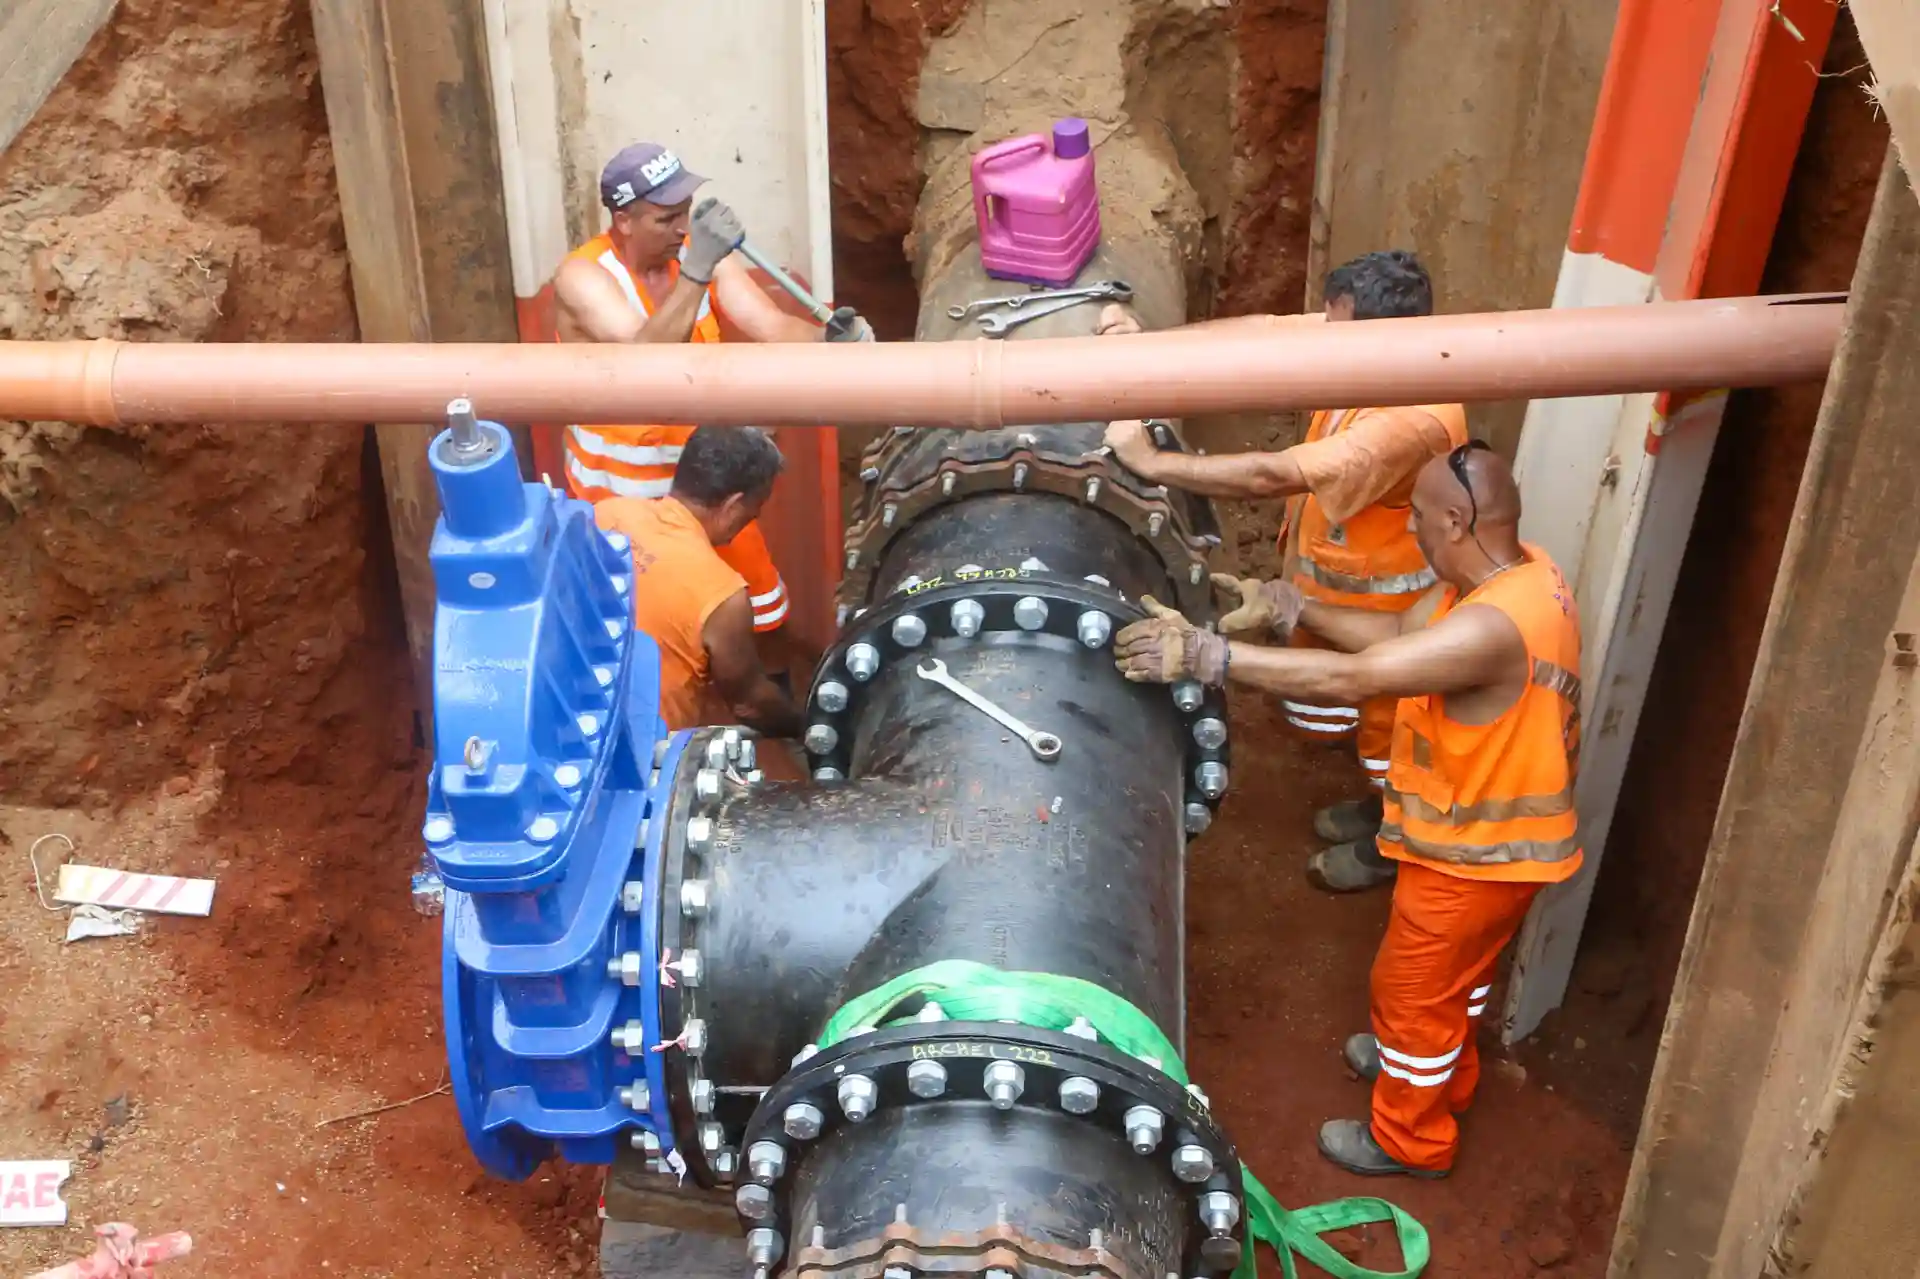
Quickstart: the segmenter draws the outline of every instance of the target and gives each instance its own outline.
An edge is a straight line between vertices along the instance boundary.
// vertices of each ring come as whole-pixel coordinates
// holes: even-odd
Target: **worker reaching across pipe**
[[[1142,422],[1113,422],[1105,439],[1119,461],[1148,480],[1212,497],[1287,499],[1277,544],[1293,583],[1318,602],[1388,614],[1409,610],[1435,580],[1408,529],[1407,497],[1423,464],[1466,440],[1465,411],[1458,403],[1408,407],[1322,409],[1313,415],[1304,442],[1281,451],[1205,456],[1158,450]],[[1360,704],[1294,696],[1282,702],[1288,724],[1317,741],[1353,742],[1371,791],[1316,813],[1313,828],[1332,846],[1309,861],[1308,878],[1324,890],[1342,892],[1369,889],[1392,879],[1392,865],[1371,866],[1361,854],[1378,830],[1394,707],[1391,697],[1378,697]],[[1411,252],[1374,252],[1335,268],[1325,279],[1325,313],[1307,316],[1241,316],[1189,325],[1190,330],[1226,330],[1430,315],[1433,291],[1426,272]],[[1100,333],[1115,335],[1141,331],[1127,309],[1111,305],[1101,316]],[[1229,613],[1221,624],[1259,625],[1256,600]],[[1305,629],[1293,633],[1297,646],[1317,646],[1319,638]],[[1236,588],[1233,578],[1215,578],[1228,591]]]
[[[1190,677],[1218,687],[1229,680],[1305,700],[1397,698],[1377,853],[1400,864],[1389,923],[1371,973],[1372,1034],[1350,1037],[1343,1052],[1350,1067],[1373,1082],[1372,1121],[1336,1120],[1323,1125],[1318,1144],[1327,1159],[1355,1173],[1444,1176],[1454,1162],[1459,1135],[1455,1118],[1471,1101],[1480,1071],[1473,1029],[1489,1005],[1496,963],[1540,887],[1575,875],[1582,861],[1573,796],[1580,740],[1580,638],[1575,600],[1559,569],[1544,552],[1519,540],[1520,497],[1507,462],[1476,439],[1423,466],[1410,497],[1410,529],[1439,581],[1412,609],[1396,613],[1328,605],[1289,582],[1251,583],[1249,589],[1282,634],[1297,625],[1313,628],[1332,649],[1293,649],[1232,642],[1147,599],[1150,617],[1124,628],[1115,639],[1116,663],[1130,680],[1164,683]]]
[[[738,721],[774,737],[792,737],[801,730],[801,715],[789,695],[767,676],[756,647],[749,587],[739,572],[722,558],[720,551],[753,521],[770,494],[784,463],[780,449],[766,433],[753,428],[695,428],[682,448],[668,493],[657,497],[611,497],[594,505],[600,527],[625,534],[631,540],[635,626],[655,640],[661,653],[661,714],[671,730]]]
[[[555,274],[556,336],[560,342],[639,343],[719,342],[721,313],[756,342],[872,341],[872,329],[858,316],[827,329],[785,312],[759,287],[735,252],[747,238],[738,216],[726,205],[710,198],[693,208],[693,195],[707,180],[685,168],[674,152],[656,143],[636,143],[620,151],[604,168],[599,189],[610,216],[609,230],[573,251]],[[651,498],[665,496],[693,426],[660,424],[568,425],[566,433],[566,483],[571,494],[594,502],[609,497]],[[765,634],[780,628],[790,609],[789,595],[757,523],[750,523],[718,553],[748,581],[755,629]]]

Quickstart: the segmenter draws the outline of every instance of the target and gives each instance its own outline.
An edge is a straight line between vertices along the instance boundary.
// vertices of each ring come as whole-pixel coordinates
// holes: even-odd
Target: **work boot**
[[[1341,844],[1372,839],[1378,832],[1383,820],[1383,801],[1379,791],[1370,789],[1366,798],[1340,802],[1317,811],[1313,818],[1313,829],[1318,836],[1330,844]]]
[[[1362,892],[1395,881],[1396,864],[1380,855],[1371,840],[1362,842],[1344,843],[1315,854],[1309,861],[1306,873],[1311,884],[1322,891],[1334,893]]]
[[[1373,1136],[1369,1120],[1353,1119],[1328,1120],[1319,1131],[1318,1150],[1330,1162],[1350,1172],[1364,1176],[1406,1175],[1421,1179],[1440,1179],[1448,1176],[1450,1169],[1416,1169],[1403,1164],[1387,1153]]]
[[[1350,1035],[1343,1045],[1342,1056],[1347,1067],[1363,1080],[1370,1083],[1376,1080],[1380,1074],[1381,1060],[1377,1038],[1372,1032]]]

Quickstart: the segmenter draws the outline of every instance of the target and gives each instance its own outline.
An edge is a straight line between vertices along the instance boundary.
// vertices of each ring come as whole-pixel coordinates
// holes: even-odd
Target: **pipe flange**
[[[808,723],[803,740],[812,772],[839,778],[850,776],[852,733],[868,685],[879,670],[894,662],[914,660],[940,640],[971,640],[986,634],[1021,632],[1052,635],[1075,642],[1090,653],[1109,654],[1112,634],[1146,615],[1140,606],[1108,586],[1023,569],[961,571],[905,585],[856,618],[821,659],[806,704]],[[1185,737],[1185,828],[1190,836],[1203,832],[1227,791],[1230,755],[1225,692],[1185,681],[1170,688]],[[1089,644],[1082,623],[1092,615],[1106,620],[1097,644]],[[915,619],[915,626],[902,628],[903,619]]]
[[[898,485],[877,477],[866,511],[845,532],[846,562],[838,599],[843,609],[858,607],[872,589],[872,574],[893,538],[935,507],[983,493],[1013,492],[1050,494],[1089,504],[1120,521],[1151,546],[1173,580],[1180,609],[1195,617],[1212,616],[1207,558],[1221,540],[1208,503],[1147,483],[1117,464],[1108,453],[1054,452],[1039,445],[1034,434],[1021,433],[1012,448],[985,456],[942,454],[916,467],[901,467],[909,473]],[[1162,437],[1177,444],[1177,438],[1168,427]]]
[[[1152,1061],[1135,1058],[1081,1034],[998,1023],[941,1020],[909,1023],[868,1031],[801,1059],[760,1101],[743,1135],[744,1149],[781,1152],[748,1172],[753,1184],[772,1193],[751,1196],[741,1217],[748,1229],[790,1230],[789,1195],[806,1148],[843,1125],[864,1122],[881,1107],[939,1104],[954,1097],[985,1099],[1016,1117],[1022,1109],[1043,1108],[1109,1127],[1124,1136],[1139,1157],[1164,1160],[1169,1182],[1192,1202],[1181,1274],[1192,1276],[1230,1273],[1248,1243],[1245,1231],[1244,1190],[1238,1154],[1197,1087],[1180,1085]],[[822,1279],[856,1260],[823,1250],[795,1261]],[[994,1267],[962,1265],[949,1272],[972,1275]],[[882,1244],[909,1244],[912,1240],[881,1237]],[[1019,1084],[1010,1102],[1006,1085]]]

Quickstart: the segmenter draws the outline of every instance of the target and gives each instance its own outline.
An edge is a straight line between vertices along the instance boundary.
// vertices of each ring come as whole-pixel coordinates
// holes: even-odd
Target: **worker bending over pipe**
[[[1156,449],[1141,422],[1114,422],[1105,440],[1120,461],[1145,479],[1212,497],[1286,499],[1278,540],[1284,573],[1309,597],[1321,603],[1388,614],[1405,613],[1436,581],[1408,528],[1407,498],[1423,465],[1467,440],[1465,407],[1453,403],[1400,407],[1322,409],[1314,413],[1304,442],[1279,452],[1203,456]],[[1395,705],[1392,697],[1375,697],[1356,704],[1290,697],[1282,703],[1285,717],[1298,733],[1323,742],[1353,743],[1370,787],[1363,798],[1335,804],[1314,814],[1314,830],[1332,846],[1309,859],[1309,881],[1326,891],[1352,893],[1392,881],[1394,865],[1374,855]],[[1432,289],[1428,274],[1411,252],[1370,252],[1333,270],[1326,277],[1324,315],[1233,317],[1189,326],[1183,331],[1263,328],[1431,315]],[[1101,334],[1140,332],[1138,322],[1122,307],[1110,306],[1100,319]],[[1265,629],[1251,597],[1221,621]],[[1297,628],[1291,641],[1302,648],[1323,646],[1311,632]],[[1222,589],[1235,590],[1234,578],[1215,576]]]
[[[600,183],[601,198],[610,215],[610,229],[571,252],[554,277],[557,339],[562,342],[633,343],[719,343],[722,312],[754,342],[872,341],[872,328],[856,316],[847,326],[825,328],[782,311],[752,278],[737,252],[747,237],[739,218],[726,204],[710,198],[693,210],[693,195],[707,180],[685,168],[673,150],[643,141],[624,148],[604,168]],[[570,494],[594,502],[608,497],[657,498],[668,493],[677,460],[694,429],[690,424],[569,425],[566,434],[566,481]],[[718,552],[747,582],[756,631],[777,631],[790,611],[790,598],[757,524],[751,522]]]
[[[750,589],[742,575],[722,557],[726,547],[752,523],[772,491],[785,459],[772,439],[759,429],[701,427],[690,431],[666,493],[657,497],[611,497],[594,505],[598,524],[632,540],[634,625],[657,642],[661,655],[661,713],[671,731],[739,721],[772,737],[797,737],[802,719],[790,696],[767,676],[756,647]]]
[[[1118,667],[1131,680],[1162,683],[1191,678],[1216,687],[1230,680],[1311,703],[1338,704],[1379,697],[1398,698],[1377,851],[1400,864],[1390,919],[1371,973],[1371,1034],[1354,1035],[1343,1046],[1347,1064],[1373,1084],[1371,1120],[1331,1120],[1319,1131],[1319,1151],[1332,1162],[1356,1174],[1442,1177],[1453,1167],[1460,1134],[1454,1117],[1469,1106],[1480,1073],[1474,1028],[1489,1004],[1495,965],[1541,886],[1573,876],[1582,861],[1572,792],[1579,748],[1580,638],[1574,598],[1560,571],[1542,550],[1519,542],[1520,496],[1508,464],[1477,439],[1425,464],[1410,496],[1410,531],[1439,581],[1410,611],[1394,612],[1329,605],[1287,581],[1245,582],[1244,595],[1283,640],[1299,625],[1314,631],[1331,649],[1264,647],[1206,631],[1153,600],[1142,601],[1152,616],[1124,628],[1114,642]]]

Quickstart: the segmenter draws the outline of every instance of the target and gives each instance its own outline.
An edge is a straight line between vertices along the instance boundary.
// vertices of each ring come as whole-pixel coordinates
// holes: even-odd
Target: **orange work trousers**
[[[1393,724],[1399,699],[1392,697],[1370,698],[1359,707],[1320,705],[1283,697],[1282,705],[1287,724],[1309,740],[1331,743],[1353,742],[1360,763],[1372,787],[1384,789],[1389,761]],[[1332,647],[1302,626],[1294,628],[1289,642],[1291,647],[1323,649]]]
[[[1490,998],[1495,967],[1501,951],[1517,931],[1540,884],[1466,879],[1405,860],[1399,862],[1389,922],[1371,973],[1371,1022],[1379,1047],[1381,1070],[1372,1092],[1372,1133],[1383,1149],[1401,1163],[1417,1169],[1440,1170],[1452,1167],[1458,1144],[1456,1116],[1470,1105],[1480,1074],[1475,1032]]]

